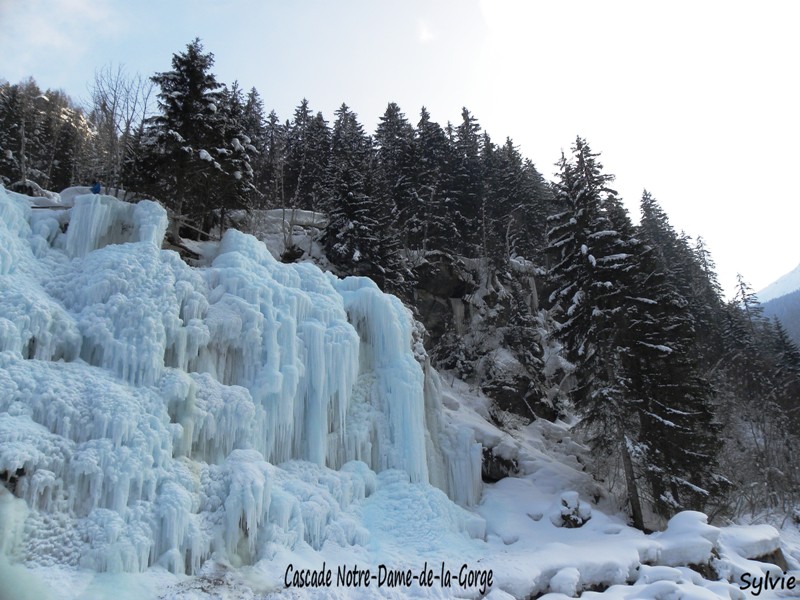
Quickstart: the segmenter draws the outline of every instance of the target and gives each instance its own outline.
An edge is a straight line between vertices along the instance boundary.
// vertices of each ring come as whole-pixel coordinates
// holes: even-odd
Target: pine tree
[[[0,182],[20,192],[38,194],[38,188],[60,190],[71,185],[85,173],[91,162],[90,157],[84,155],[89,139],[95,135],[82,112],[65,93],[57,90],[42,91],[33,79],[28,79],[16,85],[0,84]]]
[[[265,118],[263,102],[256,88],[251,88],[247,95],[243,109],[241,121],[242,134],[249,139],[251,148],[249,150],[253,174],[252,185],[257,192],[255,207],[263,208],[269,192],[269,185],[266,175],[268,171],[267,165],[269,149],[267,139],[268,135],[267,130],[268,126]]]
[[[481,256],[483,233],[481,226],[481,212],[483,188],[481,164],[481,147],[480,126],[477,120],[467,109],[462,108],[462,121],[454,131],[454,155],[452,189],[453,197],[453,212],[452,217],[462,240],[460,252],[469,257]]]
[[[266,125],[264,146],[261,151],[260,167],[257,178],[259,188],[264,194],[263,199],[265,208],[275,208],[283,205],[283,176],[286,141],[286,128],[279,120],[277,115],[273,109],[268,116]]]
[[[595,156],[580,137],[573,148],[573,162],[562,156],[560,180],[555,189],[565,210],[553,217],[549,236],[554,290],[550,300],[562,320],[557,333],[575,370],[574,401],[592,432],[594,448],[618,454],[622,461],[627,493],[636,527],[644,526],[640,497],[649,498],[655,511],[666,517],[683,508],[701,508],[725,483],[715,470],[718,448],[711,386],[697,374],[693,354],[693,327],[688,305],[670,282],[664,265],[654,247],[644,244],[614,192],[608,187],[611,177],[603,174]]]
[[[797,377],[782,368],[780,353],[775,352],[779,335],[770,322],[763,317],[750,287],[741,276],[737,276],[737,296],[725,306],[723,338],[724,352],[718,367],[720,386],[724,394],[727,436],[728,474],[735,483],[738,497],[733,500],[736,513],[753,512],[767,508],[779,508],[785,512],[800,499],[800,470],[796,467],[800,440],[797,435]]]
[[[307,133],[307,140],[306,159],[304,177],[304,196],[301,203],[301,207],[315,211],[321,210],[322,205],[326,190],[330,154],[331,134],[328,124],[320,111],[310,121]]]
[[[670,280],[684,295],[688,295],[688,287],[691,281],[688,271],[689,267],[687,261],[690,257],[690,250],[681,240],[670,223],[666,213],[646,189],[642,196],[640,204],[641,213],[640,230],[649,241],[661,264],[665,266],[666,274]]]
[[[634,403],[639,414],[640,438],[644,450],[646,478],[651,501],[657,513],[667,518],[679,510],[689,509],[703,510],[708,503],[717,501],[729,482],[718,473],[717,459],[720,449],[719,434],[721,427],[715,416],[714,391],[709,382],[701,376],[698,366],[693,315],[688,302],[673,283],[676,271],[668,268],[646,230],[639,228],[639,240],[633,243],[638,265],[627,299],[633,308],[627,335],[631,344],[627,368],[631,375],[631,391],[636,394]]]
[[[695,344],[698,350],[696,358],[704,369],[711,369],[721,356],[722,293],[714,272],[715,265],[701,237],[693,248],[689,237],[675,232],[666,214],[650,193],[645,190],[641,202],[641,219],[639,230],[641,235],[653,249],[669,283],[688,304],[688,312],[692,320]]]
[[[6,186],[19,179],[19,159],[18,154],[20,145],[19,132],[23,112],[22,107],[23,100],[18,86],[5,83],[0,86],[0,183]]]
[[[220,225],[220,232],[224,231],[226,224],[226,213],[231,210],[243,209],[248,210],[252,208],[258,193],[253,183],[254,175],[250,157],[258,152],[247,133],[247,125],[244,97],[238,85],[235,81],[230,89],[223,88],[217,114],[220,134],[220,145],[214,149],[214,154],[217,158],[218,167],[211,197],[216,200],[214,209],[219,211]]]
[[[420,206],[417,201],[419,196],[416,192],[416,150],[414,136],[414,130],[397,104],[390,102],[376,130],[375,141],[377,147],[376,162],[376,193],[382,201],[396,210],[392,216],[393,226],[403,233],[402,246],[410,247],[412,236],[421,230]]]
[[[698,361],[705,371],[710,371],[723,355],[723,343],[722,336],[724,313],[723,293],[716,274],[716,266],[710,253],[702,237],[698,237],[691,251],[694,259],[690,273],[691,291],[687,298],[689,302],[691,311],[695,319],[695,326]]]
[[[419,216],[419,230],[411,229],[407,240],[411,247],[422,249],[423,255],[431,251],[440,251],[451,255],[460,245],[460,234],[453,219],[452,168],[453,156],[447,135],[438,123],[431,121],[428,111],[423,106],[416,130],[416,144],[418,151],[418,164],[414,194]]]
[[[530,161],[524,159],[509,137],[500,150],[503,168],[500,193],[506,196],[507,212],[503,215],[504,223],[503,235],[506,255],[521,257],[531,261],[541,261],[546,243],[546,221],[552,199],[552,194],[548,184]]]
[[[286,129],[286,140],[282,190],[283,196],[281,205],[288,208],[297,208],[303,206],[303,200],[308,194],[306,172],[309,146],[308,137],[308,132],[313,116],[308,100],[304,98],[295,110],[293,119]]]
[[[393,207],[380,200],[375,193],[373,164],[374,156],[372,140],[365,134],[354,113],[344,104],[337,110],[332,136],[326,202],[328,221],[324,238],[328,258],[336,265],[350,273],[370,276],[382,289],[406,296],[409,291],[409,274],[400,255],[399,237],[396,229],[391,227]]]
[[[44,141],[44,109],[48,100],[33,79],[29,78],[19,84],[3,87],[0,102],[0,122],[2,129],[0,136],[3,152],[4,178],[8,180],[19,191],[25,192],[28,178],[39,184],[44,184],[45,174],[39,168],[42,158],[47,152]]]
[[[584,416],[584,421],[592,430],[591,442],[596,449],[618,454],[623,461],[627,495],[635,526],[643,528],[644,522],[633,458],[640,451],[636,441],[634,411],[629,404],[628,392],[629,380],[622,368],[624,341],[620,339],[628,313],[623,307],[625,272],[633,268],[628,249],[606,214],[606,206],[615,193],[608,185],[612,177],[601,173],[601,166],[584,140],[578,138],[572,149],[574,158],[571,162],[563,155],[559,163],[560,175],[554,189],[564,211],[551,217],[551,228],[548,233],[548,251],[551,257],[550,277],[554,288],[550,298],[552,308],[561,320],[556,334],[565,347],[567,359],[574,365],[575,384],[571,394],[575,406]]]
[[[222,99],[220,85],[211,71],[214,61],[213,53],[204,53],[200,40],[196,39],[187,45],[186,52],[172,55],[172,70],[154,75],[151,79],[160,89],[157,95],[160,114],[150,119],[145,143],[153,150],[144,163],[155,171],[149,174],[158,191],[158,195],[167,202],[176,213],[188,215],[198,224],[208,217],[210,208],[205,199],[220,166],[211,153],[219,146],[221,135],[220,120],[217,115]]]
[[[755,340],[757,329],[762,328],[765,322],[765,318],[763,312],[763,308],[760,304],[751,286],[746,282],[741,274],[737,274],[737,281],[736,292],[734,296],[734,302],[742,311],[748,326],[751,337]]]
[[[772,322],[774,333],[774,340],[772,349],[778,358],[781,369],[795,376],[800,376],[800,350],[794,342],[789,337],[784,327],[778,319],[774,318]],[[800,399],[800,393],[796,396]]]
[[[367,257],[375,253],[370,251],[379,241],[376,236],[378,226],[377,215],[371,209],[368,173],[372,156],[371,142],[364,132],[355,114],[343,103],[336,113],[336,120],[333,127],[327,189],[329,194],[325,202],[328,219],[325,238],[328,257],[336,264],[357,269]]]
[[[479,254],[484,260],[487,267],[487,275],[494,274],[507,263],[506,246],[504,242],[505,225],[513,202],[514,188],[513,181],[508,181],[509,165],[505,162],[505,157],[492,141],[488,133],[484,132],[481,142],[481,172],[482,190],[479,200],[478,226],[480,231],[480,241]]]
[[[483,182],[482,207],[483,253],[488,259],[494,270],[504,267],[510,257],[515,256],[532,260],[542,253],[545,243],[547,208],[549,189],[543,178],[529,161],[524,160],[510,138],[500,147],[494,145],[485,133],[482,148]]]

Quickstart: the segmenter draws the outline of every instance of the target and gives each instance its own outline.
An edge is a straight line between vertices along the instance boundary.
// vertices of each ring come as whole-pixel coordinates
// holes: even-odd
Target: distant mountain
[[[770,318],[777,317],[793,341],[800,346],[800,288],[794,291],[769,301],[763,304],[764,310],[764,314]]]
[[[770,301],[800,289],[800,264],[795,269],[784,275],[757,293],[759,299],[764,305]]]

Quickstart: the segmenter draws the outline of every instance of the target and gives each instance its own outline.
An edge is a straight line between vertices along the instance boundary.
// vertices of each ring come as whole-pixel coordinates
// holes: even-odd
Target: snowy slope
[[[522,598],[548,593],[560,599],[593,587],[609,598],[744,598],[732,579],[779,569],[747,559],[777,550],[782,540],[772,527],[724,529],[709,526],[701,513],[681,513],[662,534],[645,535],[593,504],[604,493],[581,468],[582,446],[573,440],[567,424],[543,422],[499,428],[490,422],[486,398],[454,378],[443,380],[425,364],[407,309],[364,278],[337,279],[309,264],[280,265],[256,239],[231,230],[208,257],[210,266],[191,269],[173,252],[159,249],[167,224],[165,211],[156,203],[125,204],[111,197],[78,196],[70,211],[31,211],[26,198],[0,190],[0,479],[0,598],[287,598],[457,597]],[[518,465],[518,476],[483,486],[480,481],[481,446]],[[710,563],[723,580],[705,580],[687,565]],[[298,588],[300,582],[316,583],[316,573],[332,575],[332,584]],[[794,545],[786,546],[790,568],[797,569],[800,555]],[[394,586],[377,578],[392,570]],[[358,581],[361,569],[377,577]]]
[[[795,269],[784,275],[757,293],[757,297],[761,303],[765,303],[769,301],[800,289],[800,264]]]

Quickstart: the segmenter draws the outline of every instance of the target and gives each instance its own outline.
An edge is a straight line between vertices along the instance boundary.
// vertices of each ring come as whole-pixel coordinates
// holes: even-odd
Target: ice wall
[[[350,504],[361,501],[377,487],[376,471],[403,469],[413,482],[433,482],[461,504],[476,503],[480,484],[480,448],[466,430],[458,430],[442,421],[435,374],[427,373],[411,353],[411,317],[401,303],[364,278],[337,279],[309,264],[279,264],[256,238],[228,230],[209,268],[191,269],[173,252],[160,249],[167,223],[166,212],[153,201],[129,205],[109,197],[80,196],[69,214],[30,210],[26,198],[0,190],[0,474],[19,473],[14,491],[31,509],[26,521],[28,560],[80,565],[99,570],[140,570],[157,563],[174,572],[196,572],[212,553],[236,563],[252,563],[279,546],[365,543],[365,531],[343,516]]]

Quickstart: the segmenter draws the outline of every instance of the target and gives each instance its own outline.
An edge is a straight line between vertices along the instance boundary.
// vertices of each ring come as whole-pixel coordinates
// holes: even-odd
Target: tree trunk
[[[640,502],[638,488],[635,479],[634,469],[627,442],[627,438],[623,430],[620,428],[620,448],[622,455],[625,476],[627,495],[631,508],[634,525],[637,529],[644,530],[643,514]]]

